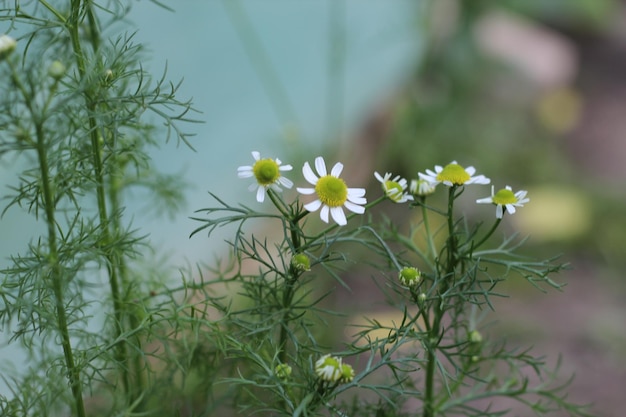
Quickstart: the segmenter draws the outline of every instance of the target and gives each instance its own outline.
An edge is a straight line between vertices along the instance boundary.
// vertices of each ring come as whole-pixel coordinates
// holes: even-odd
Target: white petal
[[[480,175],[475,177],[470,178],[470,180],[465,184],[489,184],[491,180],[483,175]]]
[[[352,203],[362,205],[366,204],[367,202],[366,198],[362,197],[355,197],[348,194],[347,200],[351,202]]]
[[[339,162],[337,162],[333,167],[331,171],[331,175],[337,177],[339,177],[343,169],[343,164]]]
[[[365,207],[364,207],[360,205],[354,204],[348,201],[347,200],[344,204],[345,207],[352,212],[359,214],[363,214],[365,211]]]
[[[317,173],[321,176],[326,176],[327,174],[326,166],[323,157],[320,156],[315,159],[315,165]]]
[[[281,176],[281,177],[278,178],[278,182],[284,186],[285,187],[290,189],[293,185],[293,182],[287,178]]]
[[[256,191],[258,187],[263,187],[261,186],[255,182],[255,183],[250,184],[250,186],[248,188],[249,191]]]
[[[343,226],[347,224],[347,220],[344,212],[342,208],[343,207],[334,207],[330,209],[330,211],[332,217],[335,221],[335,222],[341,226]]]
[[[514,206],[510,204],[506,204],[506,208],[507,210],[510,214],[514,214],[516,212],[516,208]]]
[[[366,191],[364,188],[348,188],[348,196],[358,197],[362,197],[365,195]]]
[[[503,206],[501,205],[497,205],[496,210],[496,216],[499,220],[500,219],[503,217]]]
[[[325,205],[323,205],[320,212],[320,217],[325,223],[329,223],[329,210],[330,210],[329,206]]]
[[[260,153],[256,151],[253,151],[251,152],[253,157],[256,161],[260,160]]]
[[[265,187],[261,186],[258,186],[257,192],[256,194],[256,198],[259,203],[263,203],[265,198]]]
[[[282,171],[291,171],[293,169],[292,165],[288,165],[279,166],[279,170]]]
[[[253,167],[239,167],[238,170],[238,177],[241,178],[249,178],[253,176],[254,174],[252,168]]]
[[[304,167],[303,165],[302,171],[303,175],[307,181],[308,182],[313,185],[317,184],[318,178],[313,172],[308,162],[305,162]]]
[[[269,187],[273,190],[277,192],[281,192],[283,191],[278,184],[274,183],[272,184],[270,184]]]
[[[316,192],[314,188],[305,188],[297,187],[297,191],[302,194],[306,195],[310,195]]]
[[[487,198],[483,198],[476,200],[476,203],[481,204],[488,204],[493,203],[493,197],[485,197]]]
[[[379,172],[375,172],[374,175],[376,179],[380,182],[384,184],[385,180],[380,174],[377,173]]]
[[[304,207],[307,211],[312,212],[317,211],[320,207],[322,204],[322,203],[319,199],[304,205]]]
[[[470,175],[470,177],[474,175],[476,171],[474,167],[472,166],[468,166],[470,167],[464,168],[466,172]]]

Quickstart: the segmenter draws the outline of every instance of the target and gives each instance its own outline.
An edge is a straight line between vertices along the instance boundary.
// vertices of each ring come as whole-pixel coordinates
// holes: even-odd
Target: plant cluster
[[[102,31],[127,12],[119,2],[95,3],[91,1],[52,2],[37,0],[0,8],[0,17],[21,35],[0,35],[0,158],[14,158],[23,169],[15,178],[2,181],[8,186],[3,214],[15,209],[32,216],[42,229],[0,269],[0,329],[28,354],[26,366],[14,373],[4,361],[2,379],[11,392],[0,397],[1,416],[203,416],[232,414],[375,416],[504,416],[507,406],[496,401],[499,397],[515,400],[541,416],[560,409],[572,416],[585,416],[585,408],[567,402],[566,387],[539,357],[489,338],[482,326],[499,282],[518,275],[541,289],[545,286],[560,287],[549,276],[565,267],[554,259],[532,260],[516,254],[522,242],[513,236],[492,247],[492,238],[502,221],[529,202],[525,192],[507,186],[476,202],[495,206],[495,223],[485,232],[456,213],[455,204],[468,186],[490,184],[490,179],[455,161],[418,174],[411,182],[390,173],[373,173],[380,184],[380,195],[368,202],[365,188],[350,188],[342,177],[344,165],[336,162],[330,170],[321,156],[301,167],[305,184],[297,188],[298,198],[285,198],[295,183],[286,177],[294,167],[252,151],[253,163],[237,168],[238,177],[249,180],[261,209],[229,204],[213,194],[217,206],[198,210],[194,218],[199,224],[191,236],[234,225],[230,255],[211,264],[181,270],[174,285],[168,271],[146,262],[151,242],[127,223],[124,201],[130,190],[144,186],[159,205],[175,211],[182,199],[180,178],[162,175],[152,167],[147,150],[163,136],[155,123],[165,124],[166,136],[190,145],[179,123],[190,122],[191,103],[176,98],[178,85],[161,78],[153,80],[142,67],[142,50],[129,35],[107,40]],[[365,324],[350,324],[351,311],[331,305],[338,288],[350,289],[345,270],[356,263],[370,267],[373,281],[397,319],[389,324],[367,310]],[[407,230],[368,210],[385,203],[400,204],[417,217]],[[444,208],[432,204],[429,196],[443,189],[448,193]],[[248,232],[260,226],[272,231],[266,236]],[[110,21],[98,17],[99,8]],[[430,215],[444,221],[431,223]],[[309,214],[319,212],[319,221]]]

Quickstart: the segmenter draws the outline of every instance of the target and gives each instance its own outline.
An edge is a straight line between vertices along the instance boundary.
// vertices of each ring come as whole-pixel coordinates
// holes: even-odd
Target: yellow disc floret
[[[499,205],[514,204],[518,201],[516,196],[511,190],[507,189],[502,189],[495,193],[492,199],[493,203]]]
[[[315,191],[322,203],[330,207],[340,207],[346,202],[348,195],[348,188],[345,182],[340,178],[330,175],[320,177],[315,186]]]
[[[447,165],[446,165],[440,173],[438,173],[436,179],[442,182],[449,182],[455,185],[460,185],[464,184],[469,181],[471,177],[469,173],[461,166],[457,164],[452,163]]]
[[[272,184],[276,182],[280,176],[279,166],[277,162],[272,159],[261,159],[255,162],[252,169],[255,177],[257,181],[260,185],[267,186]]]
[[[383,187],[386,193],[387,197],[394,201],[398,202],[402,199],[404,191],[402,185],[395,181],[391,181],[387,180],[389,181],[385,181],[384,187]]]

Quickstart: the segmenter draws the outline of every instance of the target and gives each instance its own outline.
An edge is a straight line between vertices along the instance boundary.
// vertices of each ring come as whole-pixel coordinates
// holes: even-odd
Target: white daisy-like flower
[[[315,188],[302,188],[298,187],[297,191],[305,195],[316,194],[318,198],[310,203],[304,205],[305,209],[310,212],[314,212],[321,208],[320,217],[324,222],[329,223],[329,213],[337,224],[341,226],[348,224],[343,208],[344,207],[353,212],[359,214],[364,214],[366,201],[364,188],[348,188],[344,180],[339,177],[343,169],[343,164],[337,162],[333,167],[329,175],[327,172],[326,165],[322,157],[315,158],[315,167],[319,177],[314,173],[309,164],[305,162],[302,171],[305,178]]]
[[[483,175],[474,176],[476,169],[472,166],[464,168],[454,161],[444,167],[436,165],[434,171],[427,169],[426,174],[418,173],[419,177],[429,182],[434,185],[441,183],[450,187],[455,185],[476,184],[489,184],[491,180]]]
[[[336,382],[340,380],[343,375],[342,362],[341,358],[332,356],[330,354],[326,354],[321,357],[316,361],[315,366],[315,372],[317,376],[321,379],[325,381],[332,382]]]
[[[492,186],[491,196],[476,200],[478,204],[496,204],[496,216],[498,219],[502,219],[505,209],[510,214],[514,214],[516,211],[516,207],[523,207],[524,204],[530,201],[528,197],[526,199],[527,191],[521,190],[514,193],[513,192],[511,187],[507,185],[504,189],[499,190],[498,192],[494,193],[494,187]]]
[[[392,173],[386,173],[383,177],[377,172],[374,173],[376,179],[381,183],[386,196],[391,200],[397,203],[403,203],[413,199],[413,196],[408,194],[405,192],[407,188],[408,184],[406,179],[396,176],[391,180]]]
[[[437,184],[434,184],[424,179],[412,179],[409,188],[410,193],[414,195],[423,197],[434,193]]]
[[[262,203],[265,198],[267,188],[270,188],[278,192],[282,192],[281,185],[287,188],[293,187],[293,182],[281,175],[281,171],[289,171],[293,169],[291,165],[282,165],[281,159],[275,159],[267,158],[261,159],[259,152],[253,150],[252,155],[256,162],[251,166],[241,166],[237,168],[239,178],[249,178],[254,177],[256,181],[249,188],[250,191],[256,191],[256,198],[258,202]]]

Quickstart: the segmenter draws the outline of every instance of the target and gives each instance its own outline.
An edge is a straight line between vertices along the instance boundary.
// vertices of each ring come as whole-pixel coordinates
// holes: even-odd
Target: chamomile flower
[[[377,171],[374,174],[376,178],[381,184],[386,196],[391,200],[397,203],[403,203],[410,200],[413,200],[413,196],[410,195],[405,192],[407,188],[407,180],[399,176],[395,176],[392,180],[391,178],[392,174],[387,172],[383,177]]]
[[[472,166],[464,168],[455,161],[453,161],[444,167],[436,165],[434,171],[427,169],[426,174],[418,173],[419,177],[429,182],[433,185],[441,183],[450,187],[457,185],[476,184],[488,184],[491,180],[483,175],[474,176],[476,169]]]
[[[510,214],[514,214],[516,211],[516,207],[523,207],[524,204],[530,201],[528,197],[526,199],[527,191],[521,190],[513,193],[512,188],[508,186],[494,193],[494,187],[492,186],[491,196],[477,200],[477,204],[496,204],[496,216],[498,219],[502,219],[505,209]]]
[[[348,188],[344,180],[339,177],[343,169],[343,164],[337,162],[333,167],[329,175],[323,157],[317,157],[315,160],[315,167],[319,177],[313,172],[308,162],[305,162],[302,171],[305,178],[315,188],[297,188],[298,192],[305,195],[317,194],[317,199],[304,205],[305,209],[310,212],[314,212],[321,208],[320,217],[324,222],[329,223],[329,213],[338,225],[342,226],[347,224],[347,220],[344,212],[343,207],[357,214],[363,214],[365,210],[363,206],[367,202],[365,196],[365,189],[361,188]]]
[[[416,196],[424,197],[433,193],[436,189],[436,185],[424,179],[412,179],[409,188],[410,193]]]
[[[330,354],[326,354],[321,357],[316,361],[315,366],[315,372],[317,376],[321,379],[325,381],[332,382],[336,382],[340,380],[343,376],[342,360],[338,357],[331,356]]]
[[[293,169],[291,165],[283,165],[279,159],[275,159],[267,158],[261,159],[259,152],[253,150],[252,155],[256,162],[251,166],[241,166],[237,169],[239,178],[248,178],[255,177],[255,182],[249,188],[250,191],[256,191],[256,200],[261,203],[264,201],[267,189],[270,188],[278,192],[282,192],[281,185],[287,188],[293,187],[293,182],[281,175],[281,171],[289,171]]]
[[[398,275],[398,279],[404,286],[409,287],[414,287],[420,284],[422,280],[421,273],[417,268],[413,267],[405,267],[400,270]]]

